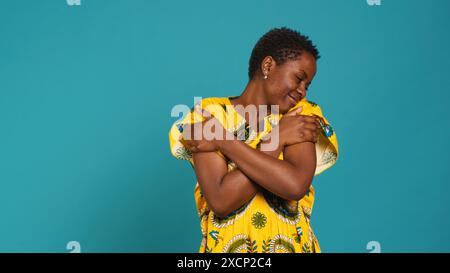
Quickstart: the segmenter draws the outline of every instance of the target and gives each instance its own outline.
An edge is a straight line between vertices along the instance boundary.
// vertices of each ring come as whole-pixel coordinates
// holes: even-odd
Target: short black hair
[[[248,75],[251,80],[259,68],[263,59],[268,56],[271,56],[275,60],[277,64],[282,64],[289,60],[294,60],[305,51],[306,51],[312,54],[316,60],[320,58],[319,52],[308,36],[303,35],[297,31],[284,27],[279,28],[274,28],[270,30],[261,37],[253,48],[249,62]]]

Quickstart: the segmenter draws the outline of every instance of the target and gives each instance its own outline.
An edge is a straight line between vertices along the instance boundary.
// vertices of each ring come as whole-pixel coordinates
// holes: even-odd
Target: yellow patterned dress
[[[259,191],[248,203],[224,217],[219,217],[209,208],[197,181],[194,191],[194,195],[201,226],[202,238],[199,250],[200,253],[211,252],[230,253],[253,253],[276,252],[301,253],[320,252],[320,248],[311,226],[310,219],[314,201],[314,189],[312,185],[306,195],[300,201],[287,201],[266,190]],[[264,130],[259,133],[252,131],[246,124],[245,119],[236,112],[230,101],[231,96],[221,98],[205,98],[198,103],[202,108],[208,110],[226,129],[236,135],[243,133],[240,139],[252,148],[256,148],[262,137],[270,132],[271,128],[277,125],[282,115],[270,115],[265,118]],[[321,117],[323,130],[316,145],[317,163],[315,176],[319,174],[334,164],[338,157],[338,147],[336,135],[331,126],[323,116],[320,107],[316,104],[303,98],[294,108],[303,106],[302,115],[315,115]],[[183,124],[202,121],[202,117],[191,109],[185,117],[173,124],[169,134],[170,147],[172,155],[179,159],[187,160],[194,166],[192,155],[183,145],[180,141]],[[234,169],[236,165],[219,152],[217,153],[227,160],[229,172]],[[282,152],[278,159],[283,159]]]

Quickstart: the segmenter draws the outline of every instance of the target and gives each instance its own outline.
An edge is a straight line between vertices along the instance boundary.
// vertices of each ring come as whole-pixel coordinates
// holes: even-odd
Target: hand
[[[183,129],[182,138],[179,139],[187,149],[192,152],[214,152],[219,150],[222,141],[228,139],[232,139],[234,136],[224,129],[220,122],[206,110],[195,107],[195,111],[205,119],[201,122],[183,125]]]
[[[279,129],[280,143],[285,146],[287,146],[303,142],[317,142],[321,127],[317,117],[309,116],[305,115],[301,115],[302,107],[298,108],[288,113],[282,117],[279,123]]]
[[[219,149],[217,144],[214,140],[210,140],[202,139],[198,140],[190,139],[192,140],[181,138],[180,141],[189,151],[193,153],[202,152],[214,152],[218,150]]]

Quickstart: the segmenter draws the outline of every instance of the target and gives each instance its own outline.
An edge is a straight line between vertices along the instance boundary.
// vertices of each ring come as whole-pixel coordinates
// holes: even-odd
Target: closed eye
[[[299,83],[303,81],[305,79],[302,77],[297,77]]]
[[[305,78],[299,77],[297,76],[298,83],[300,83],[305,80]],[[307,85],[306,83],[306,90],[308,90],[311,83],[310,81]]]

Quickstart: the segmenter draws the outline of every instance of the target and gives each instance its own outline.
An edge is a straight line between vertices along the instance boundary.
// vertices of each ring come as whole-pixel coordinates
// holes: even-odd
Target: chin
[[[281,114],[286,114],[284,113],[290,112],[288,111],[296,105],[297,104],[293,104],[289,98],[286,102],[286,100],[280,103],[279,105],[279,109]]]
[[[276,102],[272,103],[270,103],[269,108],[271,104],[272,105],[277,105],[279,108],[279,112],[280,114],[284,114],[288,112],[293,106],[291,100],[281,99]]]
[[[289,111],[292,107],[291,108],[290,104],[286,106],[287,105],[280,104],[279,106],[279,110],[280,114],[284,114],[288,112],[289,112]]]
[[[283,110],[280,110],[280,113],[284,115],[284,114],[288,113],[291,108],[287,108]]]

